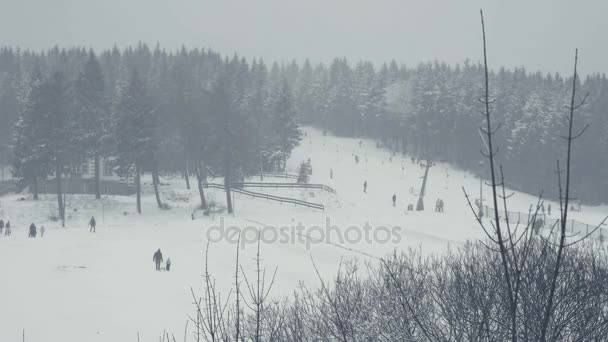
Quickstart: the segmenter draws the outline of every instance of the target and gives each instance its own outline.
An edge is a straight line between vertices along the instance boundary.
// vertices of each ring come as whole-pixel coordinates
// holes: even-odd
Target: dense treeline
[[[339,134],[350,136],[366,135],[383,140],[390,147],[410,153],[418,158],[446,161],[475,173],[484,173],[487,168],[479,164],[484,160],[479,149],[482,104],[478,100],[482,92],[483,66],[466,62],[453,67],[438,62],[422,64],[415,68],[406,68],[393,62],[377,70],[369,63],[360,63],[351,67],[345,59],[337,59],[327,68],[322,65],[313,69],[306,63],[299,72],[295,86],[299,110],[304,122],[325,127]],[[510,185],[520,190],[537,194],[544,191],[545,197],[557,199],[555,161],[565,142],[561,137],[567,132],[562,125],[572,81],[557,74],[528,73],[522,68],[513,70],[502,69],[490,75],[490,83],[493,90],[493,118],[502,125],[495,136],[499,146],[498,162],[503,165]],[[608,129],[608,81],[605,75],[594,74],[587,77],[577,87],[580,93],[590,93],[585,105],[580,110],[577,131],[589,124],[589,128],[577,143],[573,167],[575,196],[588,203],[608,202],[607,192],[608,144],[604,134]]]
[[[95,146],[87,152],[93,156],[105,154],[103,144],[90,144],[109,134],[118,117],[103,125],[103,112],[116,113],[125,103],[121,99],[136,70],[155,113],[148,124],[156,126],[161,137],[156,147],[155,162],[161,170],[183,171],[205,154],[205,163],[227,166],[221,152],[229,152],[240,163],[231,168],[237,174],[261,168],[282,168],[286,156],[297,141],[297,126],[293,119],[296,114],[301,123],[318,126],[346,136],[369,136],[383,140],[390,147],[423,158],[449,162],[475,173],[484,173],[478,146],[481,105],[478,101],[483,70],[480,65],[467,62],[454,67],[438,62],[422,64],[412,69],[392,62],[376,69],[372,63],[362,61],[352,66],[346,59],[338,58],[328,65],[321,64],[314,66],[309,62],[267,65],[258,60],[247,61],[238,57],[225,58],[210,50],[185,50],[169,52],[140,45],[123,51],[116,49],[102,52],[98,58],[104,85],[74,87],[76,92],[98,93],[103,108],[97,114],[90,104],[81,104],[82,117],[90,117],[87,123],[99,129],[85,146]],[[557,198],[553,165],[562,143],[563,128],[559,119],[564,113],[571,81],[557,74],[530,73],[520,68],[513,70],[502,69],[490,75],[494,98],[493,115],[502,125],[496,136],[501,149],[497,158],[504,165],[509,184],[518,189],[534,193],[544,192],[544,197]],[[57,48],[43,53],[23,52],[4,47],[0,52],[0,119],[7,124],[0,127],[0,145],[11,145],[13,124],[28,106],[27,100],[39,73],[45,78],[59,70],[65,82],[77,82],[90,55],[83,49],[61,50]],[[592,125],[578,142],[573,167],[575,196],[588,203],[607,202],[607,193],[608,142],[603,133],[608,130],[608,82],[605,75],[594,74],[586,77],[578,87],[589,95],[586,105],[580,109],[580,129],[586,123]],[[214,92],[227,98],[213,104]],[[225,127],[217,119],[234,122]],[[119,155],[122,165],[128,165],[124,155]],[[213,116],[224,110],[229,115]],[[206,121],[195,123],[202,115]],[[229,127],[231,132],[219,133]]]
[[[2,131],[0,144],[12,147],[14,173],[31,186],[37,198],[36,185],[39,180],[50,176],[57,180],[59,217],[64,218],[61,191],[61,177],[70,175],[72,165],[94,160],[95,177],[99,179],[101,159],[110,164],[116,173],[134,180],[137,187],[137,208],[141,212],[140,177],[143,172],[151,173],[159,207],[164,207],[158,194],[159,172],[182,172],[186,175],[196,174],[199,184],[204,181],[209,167],[224,175],[227,182],[261,170],[282,170],[289,155],[301,136],[296,120],[295,102],[290,83],[275,70],[269,71],[265,64],[254,60],[250,63],[236,56],[224,59],[212,51],[186,50],[170,53],[141,44],[136,48],[106,51],[97,56],[94,52],[83,49],[61,50],[57,48],[43,53],[21,52],[7,48],[0,50],[0,82]],[[203,208],[205,204],[203,188],[199,186]]]

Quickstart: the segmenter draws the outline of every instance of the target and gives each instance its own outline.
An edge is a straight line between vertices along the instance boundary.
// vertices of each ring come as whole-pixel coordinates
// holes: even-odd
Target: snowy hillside
[[[138,331],[142,341],[155,341],[165,329],[181,336],[189,314],[194,313],[190,287],[200,294],[208,232],[223,221],[225,228],[235,226],[249,233],[267,226],[265,238],[274,241],[262,244],[262,259],[269,271],[278,268],[273,296],[288,295],[301,282],[313,288],[319,284],[311,258],[324,278],[334,274],[341,259],[355,257],[363,262],[374,261],[396,249],[418,248],[427,253],[441,253],[451,245],[483,236],[466,204],[462,189],[463,185],[475,199],[479,193],[479,179],[442,163],[430,168],[424,212],[407,211],[408,203],[415,206],[424,170],[410,159],[377,147],[374,141],[325,136],[318,130],[306,129],[306,135],[288,162],[288,171],[295,174],[300,163],[310,158],[313,171],[310,183],[323,183],[335,189],[336,194],[321,190],[283,189],[252,190],[324,204],[324,211],[235,195],[235,216],[225,217],[220,212],[208,218],[198,214],[194,221],[190,216],[198,204],[197,187],[187,191],[182,178],[163,179],[162,198],[171,206],[170,210],[157,210],[152,190],[146,186],[142,216],[135,214],[135,199],[131,197],[108,197],[98,202],[87,196],[67,196],[68,221],[65,230],[49,218],[56,210],[55,196],[44,196],[37,202],[23,194],[0,197],[0,218],[11,220],[13,236],[0,236],[0,341],[19,341],[24,328],[27,341],[95,342],[100,341],[135,341]],[[224,240],[210,244],[208,268],[225,294],[232,288],[237,245]],[[247,235],[241,249],[240,261],[245,270],[251,270],[256,249],[253,236]],[[151,254],[158,248],[173,261],[172,272],[155,272]],[[607,208],[584,208],[582,212],[572,213],[575,219],[596,224]],[[517,193],[511,199],[511,210],[527,211],[535,196]],[[32,221],[47,228],[44,238],[27,239],[27,228]],[[220,190],[206,189],[208,200],[223,205],[226,195]],[[98,221],[97,233],[90,233],[86,222],[94,215]],[[440,198],[445,201],[445,213],[434,213],[435,201]],[[330,236],[323,236],[327,221],[335,227]],[[373,241],[364,241],[368,222]],[[291,241],[280,243],[281,233],[286,233]],[[286,182],[285,179],[264,178],[264,181]],[[341,243],[339,235],[347,233],[346,240]],[[293,229],[299,223],[305,228],[300,231]],[[394,233],[385,243],[387,230]],[[392,195],[396,194],[396,206],[392,206]],[[366,194],[362,186],[366,180],[368,185]],[[294,232],[310,235],[303,238]],[[490,195],[486,186],[484,197]]]

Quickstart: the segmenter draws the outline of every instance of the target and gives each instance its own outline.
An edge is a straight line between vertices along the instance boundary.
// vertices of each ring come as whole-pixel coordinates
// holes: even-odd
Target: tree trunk
[[[153,183],[155,194],[156,199],[158,207],[162,210],[163,206],[160,196],[159,191],[159,185],[160,181],[159,180],[158,172],[155,168],[154,171],[152,173]]]
[[[57,160],[56,163],[56,170],[55,168],[56,178],[57,194],[58,208],[59,218],[62,222],[62,227],[65,227],[65,211],[63,198],[62,189],[61,179],[62,169],[61,164],[59,160]]]
[[[207,205],[204,193],[203,184],[204,173],[202,169],[201,163],[202,162],[198,161],[196,166],[196,170],[197,182],[199,192],[201,203],[201,208],[203,209],[207,209]]]
[[[137,201],[136,199],[137,211],[140,215],[141,213],[141,191],[140,172],[140,167],[138,163],[136,163],[136,172],[135,179],[136,187]]]
[[[231,194],[231,164],[230,157],[226,155],[226,159],[224,165],[224,184],[226,195],[227,209],[229,214],[233,214],[233,208]]]
[[[425,173],[423,178],[423,182],[421,187],[419,197],[416,208],[417,211],[423,211],[424,209],[424,201],[423,203],[425,193],[425,189],[427,181],[429,170],[431,166],[431,161],[427,159],[426,164]]]
[[[184,166],[184,171],[183,171],[186,183],[187,190],[191,190],[189,178],[188,162],[186,159]]]
[[[38,179],[35,175],[32,180],[32,188],[33,196],[34,200],[39,200],[38,183]]]
[[[95,183],[95,198],[97,199],[101,199],[100,174],[100,159],[99,154],[96,153],[94,157],[94,163]]]

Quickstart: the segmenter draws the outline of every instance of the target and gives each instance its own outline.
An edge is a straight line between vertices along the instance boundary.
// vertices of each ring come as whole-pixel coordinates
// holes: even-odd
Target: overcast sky
[[[220,52],[230,54],[236,52],[247,57],[263,57],[266,61],[310,58],[313,62],[327,61],[339,55],[353,60],[366,59],[379,63],[393,59],[409,65],[436,59],[453,64],[468,59],[478,61],[481,57],[479,9],[483,7],[486,17],[489,42],[489,62],[493,68],[523,66],[530,70],[571,73],[574,48],[581,48],[581,72],[608,72],[608,0],[0,0],[0,44],[39,49],[55,45],[66,46],[83,45],[97,49],[110,47],[116,44],[120,47],[142,41],[174,49],[182,45],[190,47],[209,47]]]

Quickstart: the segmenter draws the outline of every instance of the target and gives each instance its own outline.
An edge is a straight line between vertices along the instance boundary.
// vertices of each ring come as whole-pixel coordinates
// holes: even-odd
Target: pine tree
[[[35,71],[32,76],[31,81],[31,89],[27,97],[24,110],[21,114],[14,128],[14,167],[15,176],[19,177],[23,184],[28,184],[35,200],[38,200],[38,181],[47,177],[50,160],[46,150],[44,149],[46,137],[44,131],[48,123],[46,119],[44,97],[47,90],[46,86],[43,82],[42,76],[39,71]]]
[[[272,141],[272,150],[274,150],[273,157],[279,164],[279,170],[285,169],[287,159],[290,155],[293,149],[299,144],[302,134],[296,121],[296,114],[293,96],[286,80],[284,80],[280,88],[276,90],[272,107],[272,132],[274,135]]]
[[[159,147],[158,134],[158,120],[151,101],[148,90],[137,70],[135,69],[128,85],[123,91],[117,110],[116,117],[115,137],[116,145],[116,162],[122,174],[134,173],[137,193],[137,212],[141,214],[141,176],[145,167],[150,167],[155,173],[157,160],[156,155]]]
[[[70,88],[62,72],[55,72],[44,82],[42,100],[44,104],[45,110],[43,121],[48,123],[46,129],[41,132],[45,143],[43,147],[52,165],[56,183],[59,218],[62,222],[65,226],[65,206],[62,185],[62,176],[66,171],[66,166],[73,162],[76,152],[78,144],[73,133],[75,122],[73,113],[70,108],[71,98]]]
[[[298,172],[298,177],[297,182],[305,184],[309,182],[310,178],[310,176],[312,173],[312,168],[310,162],[310,160],[303,162],[300,165]]]
[[[94,53],[90,50],[88,59],[75,83],[74,91],[75,95],[74,107],[76,124],[76,130],[72,133],[77,136],[80,155],[85,159],[93,158],[94,164],[95,186],[95,196],[97,200],[101,198],[100,180],[101,168],[100,160],[104,152],[104,148],[107,143],[109,123],[108,120],[108,103],[106,97],[105,82],[102,69]]]

